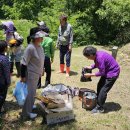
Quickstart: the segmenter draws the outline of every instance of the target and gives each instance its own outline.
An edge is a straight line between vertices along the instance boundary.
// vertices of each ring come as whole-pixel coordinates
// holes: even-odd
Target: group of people
[[[52,39],[49,34],[50,30],[43,21],[37,23],[38,26],[30,29],[30,33],[26,40],[28,44],[25,50],[23,56],[21,50],[23,41],[23,37],[18,34],[13,22],[11,20],[6,22],[2,22],[2,27],[5,31],[6,39],[5,41],[0,40],[0,111],[2,114],[2,109],[7,93],[8,88],[11,83],[11,77],[13,70],[14,60],[16,66],[17,72],[17,76],[21,78],[21,82],[26,82],[28,90],[28,94],[23,107],[21,117],[24,118],[28,118],[33,119],[37,117],[37,114],[32,112],[35,100],[36,90],[38,87],[42,87],[41,82],[41,78],[45,70],[46,73],[46,78],[44,87],[51,83],[51,64],[54,60],[54,56],[55,46]],[[94,113],[101,112],[105,111],[104,110],[103,106],[107,97],[107,94],[114,84],[116,80],[119,76],[120,71],[120,67],[116,61],[111,55],[107,53],[102,51],[97,51],[93,46],[87,46],[83,51],[83,55],[89,59],[94,60],[95,64],[90,67],[86,67],[91,69],[98,68],[100,72],[89,74],[85,74],[85,77],[102,76],[97,86],[97,106],[91,111]],[[60,71],[57,73],[64,73],[65,64],[64,58],[66,55],[66,76],[69,77],[70,75],[70,68],[72,48],[73,38],[73,34],[72,27],[67,21],[67,15],[61,15],[60,20],[60,24],[58,34],[58,38],[56,46],[60,51]]]

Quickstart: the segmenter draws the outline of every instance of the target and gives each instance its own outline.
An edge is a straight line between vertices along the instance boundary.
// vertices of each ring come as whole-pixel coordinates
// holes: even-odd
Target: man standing
[[[58,33],[57,48],[59,48],[60,52],[60,73],[63,73],[64,71],[64,58],[66,54],[66,75],[68,78],[70,74],[70,70],[71,54],[72,50],[73,36],[72,27],[67,21],[67,16],[65,15],[61,15],[60,20],[60,24]]]

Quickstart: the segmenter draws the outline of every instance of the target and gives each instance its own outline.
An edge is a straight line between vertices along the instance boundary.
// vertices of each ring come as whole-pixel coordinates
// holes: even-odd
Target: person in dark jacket
[[[5,55],[5,53],[7,49],[7,45],[6,41],[0,40],[0,115],[2,112],[2,108],[6,98],[8,87],[9,87],[11,82],[10,73],[10,63],[8,59]]]

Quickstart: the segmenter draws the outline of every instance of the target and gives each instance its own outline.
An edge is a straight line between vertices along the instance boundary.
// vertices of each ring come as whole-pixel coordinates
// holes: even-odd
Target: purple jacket
[[[107,78],[110,78],[119,76],[120,72],[120,68],[118,64],[114,58],[109,54],[103,51],[97,51],[96,55],[95,64],[91,66],[93,68],[91,69],[98,68],[99,70],[100,71],[96,73],[96,76],[103,76]]]

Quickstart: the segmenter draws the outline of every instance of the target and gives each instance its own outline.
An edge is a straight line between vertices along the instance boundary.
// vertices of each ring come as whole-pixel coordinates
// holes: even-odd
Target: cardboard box
[[[42,103],[40,105],[42,109],[45,113],[44,118],[46,121],[47,125],[55,124],[58,123],[71,120],[74,120],[75,118],[73,111],[72,97],[70,95],[69,98],[68,97],[67,99],[68,95],[63,95],[64,98],[68,100],[65,100],[65,107],[61,108],[49,109]]]

